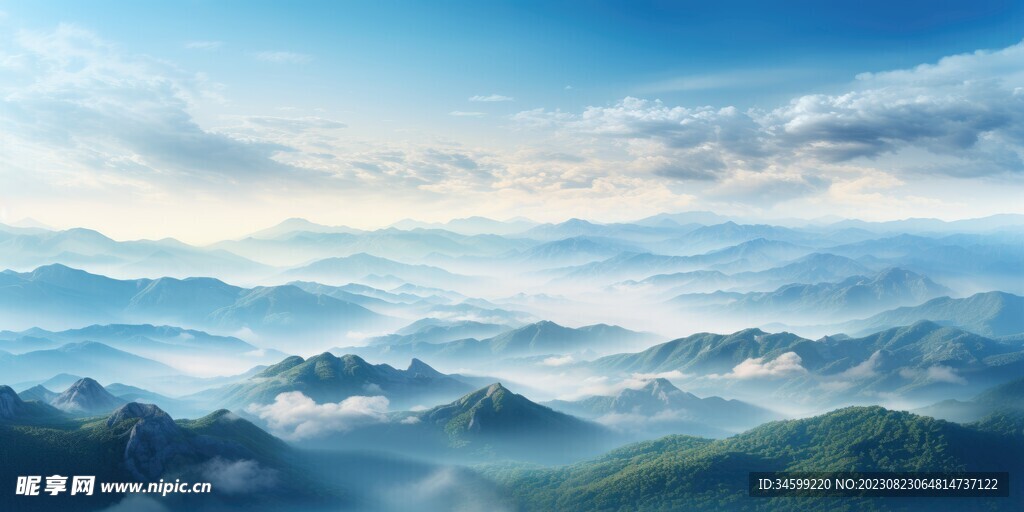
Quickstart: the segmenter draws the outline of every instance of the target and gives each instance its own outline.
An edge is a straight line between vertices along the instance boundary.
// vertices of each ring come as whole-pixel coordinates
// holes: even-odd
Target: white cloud
[[[397,486],[380,488],[375,498],[382,504],[380,508],[402,510],[410,508],[410,504],[416,504],[415,508],[421,510],[444,510],[456,512],[505,512],[510,510],[506,499],[494,492],[493,486],[480,484],[476,478],[470,478],[467,469],[450,466],[444,466],[430,471],[421,477],[415,477]]]
[[[859,380],[873,377],[878,375],[878,369],[881,365],[883,359],[883,355],[881,351],[875,351],[870,357],[861,363],[850,368],[840,373],[838,377],[842,379],[846,379]]]
[[[239,460],[231,461],[217,457],[204,464],[202,472],[204,477],[219,493],[232,494],[243,494],[255,491],[264,491],[276,485],[277,481],[277,471],[270,468],[264,468],[256,460]]]
[[[681,411],[665,410],[653,415],[626,413],[610,413],[596,418],[597,422],[605,426],[619,431],[634,432],[641,432],[646,429],[654,427],[660,423],[671,423],[686,420],[695,419],[699,421],[699,418],[689,418]]]
[[[806,374],[807,370],[802,365],[802,360],[799,355],[794,352],[786,352],[767,362],[762,358],[749,358],[734,367],[730,373],[720,376],[725,378],[738,379],[771,378],[777,378],[788,377]]]
[[[689,376],[678,370],[672,370],[672,371],[653,373],[633,373],[631,376],[632,381],[636,383],[633,387],[639,388],[646,384],[648,381],[658,379],[681,379]]]
[[[573,400],[589,396],[613,396],[625,389],[641,389],[655,379],[683,379],[691,376],[676,370],[666,372],[652,373],[634,373],[627,378],[614,381],[606,376],[596,376],[588,377],[582,380],[579,387],[573,392],[558,396],[560,399]]]
[[[181,186],[181,182],[218,187],[258,177],[302,176],[303,172],[274,160],[275,154],[288,149],[278,144],[240,140],[199,127],[188,111],[198,101],[217,100],[218,88],[200,75],[190,74],[168,63],[149,58],[124,55],[118,48],[73,25],[61,24],[54,32],[19,32],[15,38],[25,64],[32,70],[2,89],[4,97],[0,115],[0,129],[5,146],[18,148],[10,153],[9,173],[31,161],[31,176],[69,187],[114,190],[125,189],[151,194],[163,187]]]
[[[541,364],[545,366],[557,367],[572,363],[575,359],[570,355],[563,356],[555,356],[549,357],[543,360]]]
[[[937,382],[943,382],[964,385],[968,383],[962,376],[958,375],[956,369],[942,365],[930,366],[926,371],[926,376],[930,381]]]
[[[186,49],[211,50],[218,49],[222,47],[224,43],[222,41],[208,40],[201,40],[197,41],[190,41],[185,44]]]
[[[943,365],[935,365],[924,369],[912,368],[901,368],[898,373],[902,378],[910,380],[917,380],[921,379],[930,382],[940,382],[963,385],[967,383],[966,379],[959,375],[956,369]]]
[[[387,421],[388,398],[381,396],[354,396],[337,403],[318,404],[300,392],[296,391],[279,394],[272,404],[262,405],[252,404],[246,410],[266,421],[274,433],[292,439],[310,438],[332,432],[345,431],[360,426]]]
[[[458,117],[481,117],[487,114],[483,112],[473,111],[461,111],[455,110],[457,111],[452,111],[447,115]]]
[[[503,102],[514,101],[513,97],[506,96],[498,94],[492,94],[488,95],[476,95],[469,98],[468,101],[475,102]]]
[[[261,61],[273,63],[282,63],[299,64],[311,62],[312,57],[306,54],[284,51],[262,51],[252,54],[256,59]]]
[[[163,504],[152,498],[137,494],[130,494],[115,505],[105,509],[101,512],[167,512],[170,510]]]
[[[551,131],[567,146],[603,148],[605,160],[617,152],[624,171],[686,182],[715,182],[706,191],[718,200],[768,204],[837,191],[846,183],[872,173],[906,176],[932,175],[964,177],[1020,175],[1024,166],[1024,43],[994,52],[978,52],[945,58],[935,64],[891,72],[860,75],[843,93],[803,95],[771,110],[674,106],[659,101],[628,97],[609,106],[591,106],[578,113],[538,109],[522,111],[510,117],[515,125],[525,129]],[[670,84],[661,84],[660,89],[698,89],[749,80],[750,71],[686,78]]]

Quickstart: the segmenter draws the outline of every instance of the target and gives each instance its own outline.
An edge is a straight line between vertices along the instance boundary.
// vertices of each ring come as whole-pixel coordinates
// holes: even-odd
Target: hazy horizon
[[[916,10],[873,1],[856,8],[831,4],[810,15],[799,7],[753,8],[759,17],[814,32],[819,17],[833,24],[830,33],[808,46],[799,31],[771,31],[740,16],[725,3],[681,13],[664,9],[624,9],[613,3],[577,11],[563,5],[537,4],[537,18],[501,3],[483,6],[459,3],[448,18],[422,5],[394,11],[378,5],[311,3],[306,9],[197,3],[184,10],[165,4],[138,5],[108,13],[67,2],[20,4],[0,2],[0,96],[0,223],[29,218],[61,228],[87,226],[119,239],[173,237],[199,244],[235,237],[292,217],[362,228],[382,227],[408,217],[428,221],[479,215],[495,218],[526,217],[543,222],[578,217],[610,222],[675,211],[700,210],[764,220],[831,215],[884,221],[909,217],[966,218],[1024,211],[1020,197],[1023,142],[1017,129],[1024,113],[1024,44],[1013,24],[1021,6],[978,10],[959,23],[937,20],[915,25]],[[219,24],[227,16],[258,32]],[[541,23],[529,36],[516,28],[524,23]],[[628,22],[609,25],[602,8]],[[512,44],[480,37],[481,32],[499,34]],[[326,15],[342,25],[329,28],[320,21]],[[574,24],[556,22],[572,14]]]

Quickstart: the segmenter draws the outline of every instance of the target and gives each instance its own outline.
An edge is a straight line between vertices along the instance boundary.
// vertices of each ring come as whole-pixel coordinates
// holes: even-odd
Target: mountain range
[[[224,250],[194,247],[172,239],[124,241],[116,241],[94,230],[78,228],[61,231],[41,229],[9,229],[0,229],[0,268],[28,269],[55,263],[86,268],[106,274],[156,277],[165,276],[182,277],[215,274],[230,278],[246,277],[268,272],[269,267]]]
[[[562,463],[598,453],[617,443],[620,438],[611,431],[599,425],[548,408],[511,391],[498,382],[464,395],[453,402],[417,412],[393,413],[387,422],[358,427],[350,431],[338,433],[318,446],[354,447],[371,445],[383,447],[389,451],[441,460],[464,462],[491,460],[512,460],[539,463]]]
[[[750,511],[786,509],[799,499],[799,510],[828,512],[851,498],[761,498],[748,496],[748,474],[753,471],[1009,471],[1011,489],[1020,484],[1024,446],[1021,417],[1000,417],[965,426],[876,407],[850,407],[807,419],[769,423],[732,438],[714,441],[686,436],[675,436],[629,445],[589,461],[558,468],[542,468],[494,466],[484,472],[515,497],[515,506],[522,510],[641,510]],[[891,498],[856,498],[856,509],[926,511],[945,506],[933,499],[900,498],[898,504]],[[1020,491],[1012,490],[1010,498],[956,498],[957,510],[1015,510],[1021,503]]]
[[[832,327],[834,331],[855,334],[865,334],[898,325],[906,325],[923,320],[931,321],[944,325],[955,326],[985,336],[1010,336],[1024,333],[1024,297],[1004,292],[987,292],[977,294],[964,298],[939,297],[916,306],[903,307],[880,313],[865,319],[852,321]]]
[[[660,344],[638,353],[606,356],[585,365],[601,373],[617,372],[622,374],[679,371],[685,374],[710,377],[717,386],[767,390],[772,389],[785,396],[799,396],[805,399],[866,398],[894,392],[905,398],[917,397],[921,399],[950,394],[960,396],[1017,377],[1024,368],[1024,349],[1019,344],[998,341],[958,329],[924,321],[908,326],[890,329],[860,338],[828,337],[813,341],[786,332],[770,334],[758,329],[748,329],[727,335],[702,333]]]
[[[48,402],[55,407],[70,414],[90,416],[101,414],[108,414],[128,401],[113,395],[97,382],[90,378],[83,378],[55,397]]]
[[[116,323],[161,323],[224,330],[249,329],[258,332],[293,335],[328,330],[364,328],[385,323],[387,319],[358,305],[321,295],[315,295],[292,286],[240,288],[212,278],[116,280],[55,264],[39,268],[30,273],[0,272],[0,303],[5,309],[0,318],[8,325],[34,326],[81,324],[89,325],[101,320]]]
[[[242,410],[253,404],[269,404],[281,393],[297,391],[319,403],[336,403],[353,396],[378,395],[387,397],[395,407],[420,405],[461,395],[470,389],[469,385],[457,379],[440,373],[418,359],[414,359],[404,371],[385,364],[374,365],[355,355],[335,356],[327,352],[307,359],[297,356],[291,356],[241,382],[207,391],[193,397],[197,400],[218,405],[222,407]]]
[[[167,365],[107,346],[97,342],[78,342],[63,345],[55,349],[40,350],[19,354],[0,353],[0,373],[4,378],[16,383],[33,381],[40,382],[51,377],[56,373],[87,374],[108,381],[119,378],[136,380],[141,382],[156,378],[179,375],[179,371]]]
[[[788,284],[770,292],[754,292],[730,296],[730,301],[712,303],[715,314],[738,315],[750,321],[786,318],[811,319],[843,319],[871,314],[888,309],[908,305],[917,305],[930,299],[951,293],[949,289],[934,282],[924,276],[902,269],[890,268],[872,276],[853,276],[836,283],[798,284]],[[669,301],[684,307],[693,305],[692,298],[685,294]]]
[[[403,358],[420,357],[444,360],[453,363],[475,362],[481,363],[498,359],[559,354],[587,354],[591,355],[644,346],[656,340],[658,336],[632,331],[616,326],[601,324],[572,328],[565,327],[549,321],[542,321],[506,331],[498,335],[480,340],[471,338],[439,343],[411,340],[409,336],[377,338],[371,340],[375,344],[364,347],[347,347],[332,349],[336,352],[351,351],[373,357]]]
[[[0,433],[5,441],[0,446],[0,458],[6,462],[0,469],[0,477],[13,480],[20,474],[92,475],[96,477],[96,490],[91,496],[62,494],[45,498],[0,493],[0,506],[7,510],[100,509],[123,497],[119,494],[99,492],[101,482],[160,481],[207,482],[220,491],[214,494],[173,494],[165,497],[162,505],[177,510],[209,510],[238,507],[254,510],[274,510],[286,505],[312,506],[342,499],[332,487],[324,486],[318,494],[305,492],[314,480],[311,473],[297,465],[291,448],[247,421],[227,411],[217,411],[199,419],[175,421],[157,406],[149,404],[127,403],[102,418],[85,421],[37,421],[26,413],[35,402],[21,402],[10,388],[0,386],[0,404],[14,404],[14,419],[0,421]]]
[[[918,414],[961,423],[967,423],[980,420],[990,415],[1000,413],[1019,413],[1024,411],[1024,377],[1022,377],[993,387],[982,392],[969,400],[964,401],[953,399],[944,400],[935,404],[914,410]]]
[[[681,390],[665,378],[654,378],[638,389],[626,388],[611,396],[593,396],[573,401],[554,400],[544,404],[556,410],[597,421],[622,430],[634,430],[637,438],[647,439],[674,433],[715,437],[721,437],[782,417],[776,413],[760,407],[737,400],[727,400],[716,396],[701,398]]]

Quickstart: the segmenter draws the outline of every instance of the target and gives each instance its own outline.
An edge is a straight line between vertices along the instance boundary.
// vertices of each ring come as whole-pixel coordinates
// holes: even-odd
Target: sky
[[[578,216],[599,221],[629,220],[661,212],[701,210],[766,219],[834,215],[880,221],[910,217],[963,218],[1024,211],[1024,23],[1024,4],[1006,0],[940,1],[666,1],[210,2],[12,2],[0,0],[0,223],[29,218],[59,228],[86,226],[120,239],[174,237],[199,244],[236,237],[291,217],[365,228],[379,227],[409,217],[432,222],[474,215],[556,221]]]

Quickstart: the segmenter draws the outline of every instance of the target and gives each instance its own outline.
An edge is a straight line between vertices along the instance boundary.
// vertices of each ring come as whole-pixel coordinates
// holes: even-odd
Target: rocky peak
[[[23,407],[24,403],[13,389],[8,386],[0,385],[0,419],[12,419],[18,415]]]
[[[428,377],[441,377],[444,375],[421,360],[413,358],[407,370],[408,373]]]
[[[64,411],[87,414],[108,412],[125,403],[125,401],[109,393],[102,385],[90,378],[83,378],[76,382],[53,400],[52,405]]]
[[[131,428],[125,448],[124,457],[125,468],[136,478],[144,481],[157,479],[162,475],[168,462],[180,456],[188,456],[194,454],[195,450],[187,440],[185,434],[169,415],[153,404],[143,404],[132,402],[119,408],[107,419],[107,426],[111,427],[132,419],[138,420]]]

